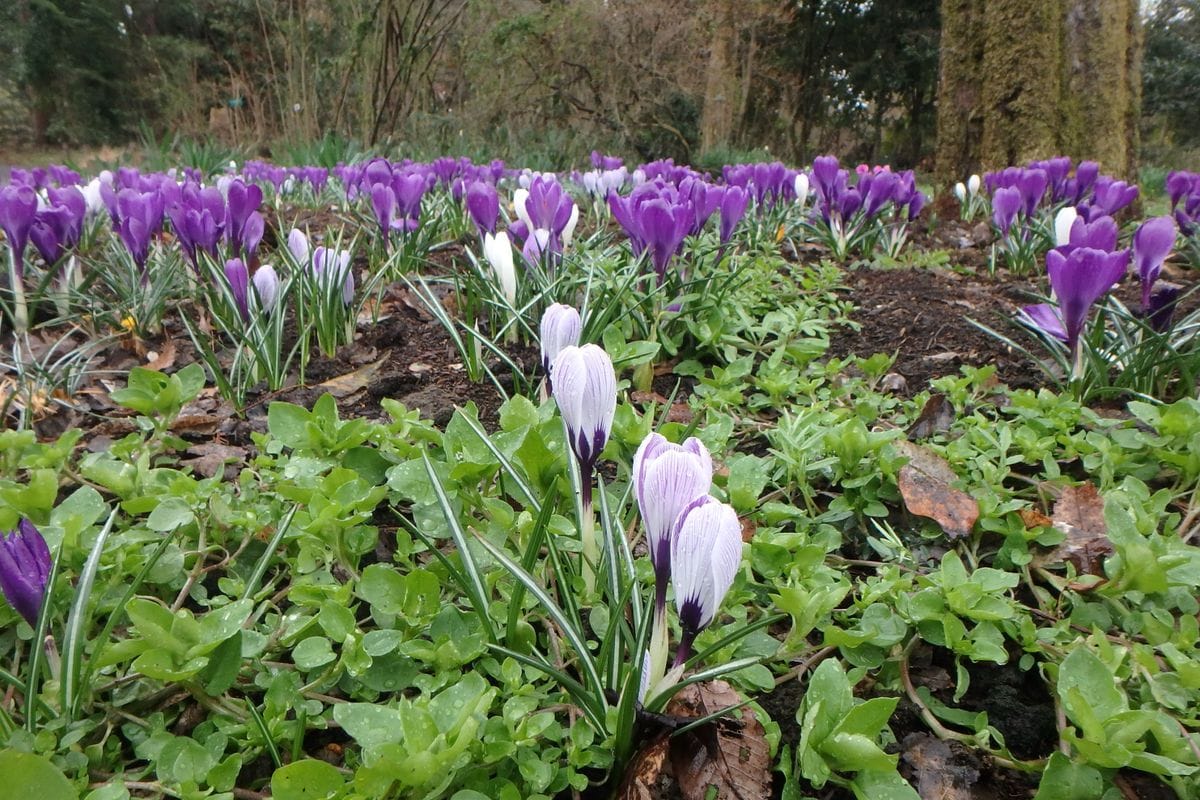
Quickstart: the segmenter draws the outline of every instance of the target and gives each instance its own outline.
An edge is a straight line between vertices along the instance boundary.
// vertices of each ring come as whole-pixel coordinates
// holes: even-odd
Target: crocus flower
[[[21,519],[17,529],[5,535],[0,533],[0,589],[10,606],[20,614],[31,626],[35,626],[43,603],[51,564],[51,555],[44,539],[35,526],[26,519]]]
[[[994,192],[992,200],[993,212],[993,221],[1003,236],[1007,237],[1014,222],[1018,211],[1022,206],[1022,195],[1019,189],[1012,187],[1001,187]]]
[[[552,252],[551,247],[551,233],[545,229],[539,228],[534,230],[526,237],[522,250],[523,257],[530,269],[536,269],[543,265],[545,256],[548,252]]]
[[[371,186],[370,194],[373,210],[385,244],[392,229],[392,223],[396,208],[396,197],[392,188],[384,183],[376,183]]]
[[[224,268],[224,273],[230,288],[233,300],[244,323],[248,323],[250,318],[249,313],[249,273],[243,261],[239,258],[234,258],[226,261]]]
[[[552,366],[562,350],[569,346],[577,346],[581,333],[581,320],[578,311],[573,307],[557,303],[549,306],[543,314],[540,324],[540,346],[543,369],[549,381]]]
[[[517,285],[512,246],[506,233],[501,232],[494,235],[490,233],[484,233],[483,251],[486,259],[490,265],[503,295],[510,306],[515,305]]]
[[[1125,274],[1129,260],[1129,252],[1124,250],[1113,253],[1079,246],[1066,255],[1056,250],[1048,251],[1046,258],[1047,270],[1051,286],[1059,302],[1068,347],[1072,353],[1077,353],[1078,340],[1091,306],[1102,296],[1116,285]]]
[[[611,359],[603,349],[592,343],[581,347],[569,346],[562,349],[555,360],[552,369],[553,394],[567,429],[570,445],[580,465],[581,470],[589,482],[592,470],[609,437],[616,406],[616,378]]]
[[[570,247],[579,218],[579,208],[576,204],[572,203],[570,207],[570,212],[567,221],[562,230],[560,237],[562,245],[564,249]]]
[[[797,206],[801,208],[805,206],[809,192],[810,185],[808,175],[800,171],[795,177],[793,187]]]
[[[1080,215],[1071,227],[1066,249],[1060,248],[1065,255],[1071,248],[1082,247],[1098,250],[1115,251],[1119,233],[1117,224],[1111,217],[1103,216],[1097,217],[1088,222]]]
[[[681,640],[676,659],[677,666],[686,660],[696,635],[712,622],[721,603],[732,584],[740,564],[742,547],[741,528],[737,515],[733,508],[706,495],[691,502],[679,515],[671,540],[671,578],[675,591],[675,602],[682,630]]]
[[[253,281],[256,295],[258,299],[259,306],[264,312],[269,313],[274,309],[278,299],[280,282],[276,269],[269,265],[262,265],[254,272]]]
[[[1175,305],[1182,290],[1182,286],[1166,281],[1159,281],[1154,286],[1149,299],[1149,303],[1144,310],[1149,323],[1154,330],[1160,333],[1164,333],[1170,329]]]
[[[1055,245],[1061,247],[1070,243],[1070,236],[1072,227],[1079,215],[1074,206],[1065,206],[1056,213],[1054,221]]]
[[[665,604],[667,583],[670,574],[671,536],[676,520],[682,510],[695,499],[707,495],[712,483],[712,459],[704,445],[693,436],[680,445],[672,443],[656,431],[648,435],[639,446],[633,461],[634,493],[645,528],[649,553],[656,574],[656,599],[661,604]]]
[[[348,306],[353,300],[355,289],[354,275],[351,266],[351,253],[346,250],[340,250],[319,246],[312,253],[312,268],[314,272],[321,280],[326,281],[335,286],[340,282],[343,302]]]
[[[981,186],[981,177],[977,174],[973,174],[969,176],[967,183],[967,188],[968,192],[972,197],[979,193]]]
[[[1163,264],[1174,246],[1177,232],[1175,221],[1170,215],[1147,220],[1138,228],[1133,237],[1133,259],[1138,271],[1142,293],[1142,306],[1144,310],[1149,308],[1152,285],[1158,278]]]
[[[957,182],[953,188],[954,195],[960,204],[965,203],[967,198],[967,190],[965,184],[962,182]]]
[[[726,244],[731,238],[734,230],[745,214],[749,199],[749,196],[745,190],[737,186],[728,186],[725,191],[721,201],[720,210],[720,219],[719,240],[722,245]]]
[[[23,257],[37,209],[37,196],[32,188],[26,185],[10,185],[0,189],[0,227],[5,233],[12,254],[17,280],[23,277]]]
[[[468,189],[466,195],[466,204],[467,210],[480,235],[495,233],[499,212],[499,197],[495,187],[489,183],[481,181],[475,181]]]
[[[310,249],[308,237],[299,229],[293,228],[289,233],[287,241],[287,247],[297,264],[304,265],[308,264],[310,255]]]
[[[1061,315],[1056,306],[1048,304],[1039,304],[1022,307],[1018,313],[1018,319],[1026,324],[1038,329],[1052,337],[1064,342],[1067,342],[1067,335]]]

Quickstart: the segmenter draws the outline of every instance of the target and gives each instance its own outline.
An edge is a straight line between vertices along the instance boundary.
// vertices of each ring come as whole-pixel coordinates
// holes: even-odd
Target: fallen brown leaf
[[[1104,518],[1104,501],[1093,484],[1087,483],[1080,486],[1065,488],[1056,501],[1052,515],[1053,526],[1067,536],[1049,555],[1050,563],[1071,562],[1080,574],[1102,575],[1102,559],[1113,552],[1113,547],[1107,536],[1107,528]]]
[[[164,345],[160,351],[147,353],[150,359],[146,364],[146,368],[162,372],[175,364],[176,356],[176,346],[173,339],[167,338]]]
[[[667,795],[662,785],[670,776],[667,760],[670,741],[668,733],[662,733],[639,749],[627,767],[620,786],[615,796],[619,800],[654,800]]]
[[[894,446],[904,455],[908,457],[909,462],[900,469],[898,483],[905,505],[910,513],[932,519],[938,523],[950,538],[960,538],[968,536],[980,513],[977,501],[966,493],[950,485],[958,478],[947,462],[935,453],[919,445],[905,441],[897,441]]]
[[[187,453],[194,458],[182,460],[181,465],[191,467],[196,473],[205,477],[211,477],[222,471],[226,463],[243,461],[247,454],[247,449],[240,447],[227,445],[216,442],[207,442],[197,444],[187,449]]]
[[[917,419],[907,431],[907,436],[911,439],[928,438],[936,433],[943,432],[949,429],[954,421],[955,415],[953,405],[944,394],[934,393],[925,403]]]
[[[763,728],[750,708],[744,707],[732,713],[732,719],[722,718],[672,738],[670,748],[671,769],[684,800],[703,800],[711,796],[744,800],[764,800],[771,796],[771,759]],[[667,706],[667,713],[685,717],[703,717],[742,702],[737,693],[723,680],[687,686],[677,694]]]
[[[968,764],[962,764],[949,743],[926,733],[913,733],[903,739],[903,759],[915,772],[917,791],[921,798],[936,798],[940,800],[972,800],[977,796],[972,789],[981,777],[979,770]]]
[[[363,389],[374,381],[380,369],[390,356],[390,351],[386,351],[381,358],[349,373],[325,381],[317,386],[331,394],[336,398],[341,399]]]

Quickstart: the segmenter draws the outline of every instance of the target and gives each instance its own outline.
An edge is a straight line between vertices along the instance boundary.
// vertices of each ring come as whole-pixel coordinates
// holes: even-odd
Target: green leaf
[[[333,661],[336,657],[331,648],[329,640],[320,636],[311,636],[301,641],[293,650],[293,660],[297,667],[306,671],[318,668]]]
[[[1116,679],[1099,658],[1086,646],[1078,646],[1064,659],[1059,668],[1057,689],[1060,698],[1072,719],[1078,723],[1082,715],[1093,715],[1101,723],[1128,708],[1127,698],[1116,684]],[[1071,690],[1076,690],[1086,705],[1086,709],[1079,707]]]
[[[6,749],[0,752],[0,773],[8,792],[19,788],[21,797],[37,798],[37,800],[78,800],[78,793],[58,768],[43,756]]]
[[[273,800],[321,800],[337,793],[344,787],[344,778],[336,768],[322,761],[307,759],[289,764],[276,770],[272,777],[271,786]]]
[[[216,696],[224,693],[234,684],[242,664],[242,641],[241,630],[223,642],[213,651],[208,664],[200,677],[205,681],[205,690],[208,694]]]
[[[1101,773],[1089,765],[1072,763],[1067,756],[1060,752],[1054,752],[1050,756],[1040,781],[1034,800],[1099,800],[1104,792],[1104,781]]]
[[[191,505],[181,498],[173,497],[168,497],[153,510],[147,519],[146,524],[150,529],[159,532],[169,532],[191,523],[195,518]]]
[[[269,404],[268,415],[268,429],[271,435],[288,447],[294,449],[303,449],[311,444],[307,426],[313,415],[305,409],[293,404],[282,402],[273,402]]]
[[[401,712],[395,708],[367,703],[344,703],[333,706],[333,717],[344,730],[364,748],[371,748],[393,743],[400,743],[404,738],[404,726]]]
[[[751,512],[755,507],[770,476],[773,462],[769,459],[748,455],[738,455],[730,459],[727,489],[731,505],[741,513]]]

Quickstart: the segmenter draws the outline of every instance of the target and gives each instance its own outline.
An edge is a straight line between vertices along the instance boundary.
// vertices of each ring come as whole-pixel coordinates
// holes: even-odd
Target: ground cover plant
[[[582,170],[557,174],[449,157],[419,163],[347,152],[334,168],[255,161],[158,171],[15,170],[0,191],[5,348],[0,389],[0,776],[47,798],[637,798],[1194,797],[1200,794],[1200,547],[1200,322],[1188,252],[1194,248],[1193,175],[1167,177],[1172,215],[1138,219],[1125,209],[1138,190],[1062,158],[970,179],[935,201],[913,173],[820,157],[802,170],[775,163],[733,164],[712,175],[667,160],[636,165],[597,152]]]

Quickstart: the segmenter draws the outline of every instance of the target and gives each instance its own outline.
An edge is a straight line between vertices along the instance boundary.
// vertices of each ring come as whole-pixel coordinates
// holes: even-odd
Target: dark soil
[[[1033,284],[1020,280],[994,280],[985,276],[926,269],[879,269],[864,267],[848,271],[845,282],[850,291],[848,298],[856,307],[851,319],[861,327],[858,331],[846,329],[832,337],[829,357],[866,356],[881,352],[897,356],[892,371],[903,377],[908,395],[927,389],[930,379],[957,373],[960,366],[996,366],[998,380],[1013,387],[1027,388],[1042,385],[1042,375],[1037,365],[995,337],[970,324],[971,318],[1022,343],[1027,336],[1010,322],[1018,306],[1032,302]],[[1030,348],[1036,352],[1037,343],[1029,339]]]

